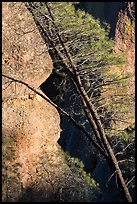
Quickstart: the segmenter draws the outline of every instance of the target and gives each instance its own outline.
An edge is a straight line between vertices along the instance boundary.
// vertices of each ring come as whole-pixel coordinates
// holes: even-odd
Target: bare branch
[[[112,174],[111,175],[107,182],[106,181],[106,185],[108,188],[108,183],[112,177],[116,174],[116,171]]]
[[[131,143],[128,144],[128,145],[119,152],[114,155],[116,156],[120,154],[123,154],[127,148],[131,145],[133,144]]]
[[[134,178],[135,180],[135,176],[133,176],[126,184],[126,186],[129,186],[130,183],[133,182]]]
[[[69,114],[59,107],[54,103],[47,97],[40,92],[35,89],[28,84],[20,80],[16,79],[12,77],[10,77],[4,74],[2,74],[2,76],[11,80],[15,82],[20,83],[24,85],[34,92],[39,95],[44,99],[47,101],[53,106],[61,113],[68,117],[73,123],[76,127],[82,131],[93,144],[106,158],[107,156],[103,149],[93,140],[91,136],[83,127],[84,126],[79,125]]]

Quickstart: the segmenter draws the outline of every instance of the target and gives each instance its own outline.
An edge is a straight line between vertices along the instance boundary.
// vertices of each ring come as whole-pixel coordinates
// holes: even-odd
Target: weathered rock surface
[[[58,158],[52,158],[56,153],[58,149],[57,145],[57,141],[60,135],[60,119],[58,114],[56,110],[49,104],[45,102],[46,101],[39,96],[37,96],[32,99],[22,100],[24,99],[16,99],[7,101],[3,103],[3,118],[2,122],[3,126],[3,136],[7,138],[9,137],[13,139],[14,148],[16,151],[16,156],[17,160],[22,166],[20,172],[22,175],[22,182],[24,187],[27,187],[30,183],[30,177],[31,173],[36,172],[36,168],[33,163],[38,163],[40,158],[44,155],[45,151],[55,162]]]
[[[4,78],[2,79],[3,87],[2,97],[3,101],[3,108],[2,113],[3,137],[12,139],[15,150],[16,161],[22,164],[22,168],[20,168],[21,179],[24,189],[28,188],[38,182],[37,187],[44,186],[41,183],[46,183],[50,182],[52,192],[55,182],[53,178],[57,173],[59,179],[63,176],[61,164],[56,166],[62,160],[58,155],[57,157],[58,149],[57,142],[60,136],[60,120],[58,111],[40,97],[33,94],[32,98],[28,95],[32,92],[23,85],[13,83]],[[38,88],[49,76],[52,71],[52,62],[47,51],[47,49],[30,14],[25,7],[24,3],[3,2],[3,7],[2,14],[3,20],[2,22],[3,36],[2,40],[3,44],[2,50],[3,54],[2,61],[3,59],[3,73],[18,79],[24,81],[35,88]],[[127,31],[127,38],[122,39],[123,33],[125,34],[125,29],[120,33],[123,25],[123,21],[118,21],[118,24],[116,32],[116,52],[127,50],[129,64],[128,71],[133,70],[134,66],[134,30],[130,31]],[[74,154],[71,155],[79,155],[79,149],[84,150],[83,145],[83,139],[79,140],[79,132],[73,131],[72,126],[66,127],[66,132],[68,140],[66,142],[66,149]],[[41,165],[46,154],[45,162],[47,171],[42,167],[36,165]],[[100,166],[96,170],[95,174],[102,174]],[[48,169],[52,166],[46,164],[47,161],[54,165],[54,169]],[[45,176],[41,177],[41,168],[44,173]],[[31,202],[32,193],[29,193],[29,198]],[[120,14],[124,20],[126,18],[124,14]],[[129,38],[129,34],[133,35],[133,38]],[[90,154],[85,159],[89,160]],[[47,194],[43,197],[46,201]],[[39,199],[39,191],[36,200]],[[83,155],[79,158],[83,160]],[[91,170],[91,166],[89,166],[89,171]],[[38,173],[40,177],[36,177]],[[49,186],[45,186],[46,190]],[[73,136],[76,132],[76,137]],[[87,150],[85,147],[85,153]]]
[[[116,26],[115,37],[115,52],[116,54],[123,53],[126,61],[126,63],[122,66],[114,68],[113,71],[116,72],[120,73],[122,77],[128,76],[129,74],[130,78],[127,81],[127,87],[124,88],[126,89],[123,89],[122,93],[116,93],[119,94],[123,94],[127,95],[127,99],[130,95],[130,100],[128,100],[127,111],[125,109],[125,115],[119,115],[119,113],[116,115],[120,118],[126,120],[126,124],[120,121],[116,122],[117,128],[124,130],[135,122],[135,13],[134,2],[128,2],[125,10],[121,10],[118,14],[118,18]]]
[[[52,62],[42,38],[41,37],[31,15],[27,9],[24,3],[10,2],[3,2],[2,9],[2,45],[3,43],[2,50],[2,68],[3,74],[10,76],[28,83],[35,88],[38,88],[42,82],[46,80],[50,74],[52,70]],[[31,92],[23,85],[15,83],[10,83],[10,81],[4,78],[3,78],[2,82],[3,88],[2,98],[15,98],[21,95],[27,94]]]
[[[3,202],[38,202],[59,201],[63,202],[68,201],[79,201],[93,198],[90,186],[81,179],[72,174],[68,166],[64,161],[64,158],[57,142],[60,136],[60,116],[55,108],[39,96],[32,92],[23,85],[13,82],[3,77],[2,84],[2,123],[3,141],[10,139],[9,150],[4,145],[3,162],[3,187],[2,198]],[[3,2],[3,8],[2,12],[3,20],[2,22],[3,26],[3,57],[3,74],[25,82],[36,89],[48,78],[52,70],[52,62],[45,45],[40,35],[31,15],[26,8],[23,2]],[[10,150],[15,150],[15,159],[11,154]],[[7,156],[12,156],[12,161],[9,160]],[[18,162],[21,166],[17,169],[17,164]],[[6,150],[6,155],[4,154]],[[20,181],[22,185],[21,188]]]
[[[123,74],[123,76],[130,72],[131,75],[130,82],[128,87],[127,94],[135,94],[135,74],[134,76],[135,70],[135,17],[134,2],[128,2],[128,5],[126,9],[122,11],[120,11],[118,15],[118,19],[116,27],[115,42],[115,52],[118,53],[125,52],[127,62],[124,66],[120,66],[120,68],[116,67],[114,71],[116,71]],[[118,191],[116,185],[114,177],[111,178],[111,172],[110,172],[106,161],[99,161],[95,170],[93,174],[94,179],[98,182],[103,190],[103,196],[101,202],[122,202]],[[129,108],[128,112],[126,115],[126,117],[129,113],[129,116],[133,115],[133,118],[130,119],[126,121],[128,123],[121,123],[120,121],[116,124],[118,129],[123,129],[128,128],[130,124],[134,123],[135,119],[134,115],[135,111],[135,105],[133,99],[130,105],[129,103]],[[128,189],[130,190],[133,200],[135,199],[135,192],[132,192],[130,188]],[[124,116],[123,119],[125,119]]]
[[[36,171],[36,167],[34,164],[38,163],[45,152],[53,163],[58,161],[57,157],[55,156],[58,149],[57,141],[60,135],[60,118],[56,109],[43,99],[35,94],[27,96],[32,92],[24,86],[14,82],[10,83],[10,81],[3,77],[2,83],[3,81],[2,88],[3,88],[2,95],[3,102],[2,106],[2,122],[3,138],[10,138],[14,147],[16,161],[22,165],[20,169],[21,181],[24,188],[28,187],[32,181],[31,176]],[[42,82],[46,80],[52,71],[52,62],[45,45],[36,27],[32,17],[23,3],[3,2],[2,16],[3,18],[2,25],[3,39],[2,53],[3,51],[3,65],[2,72],[4,74],[23,81],[27,83],[34,88],[38,88]]]
[[[124,52],[126,56],[127,62],[121,69],[123,73],[124,74],[128,73],[132,74],[131,82],[129,86],[129,93],[133,93],[134,95],[135,89],[135,49],[135,13],[134,2],[128,2],[127,8],[123,11],[120,11],[118,15],[118,19],[116,27],[115,42],[115,52],[118,53]]]

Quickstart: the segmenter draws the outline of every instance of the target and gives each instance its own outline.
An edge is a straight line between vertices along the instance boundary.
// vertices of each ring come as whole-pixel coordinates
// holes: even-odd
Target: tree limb
[[[48,102],[54,107],[61,113],[63,114],[72,121],[75,126],[83,132],[92,143],[106,158],[107,156],[102,148],[93,140],[91,136],[83,127],[84,126],[79,125],[69,114],[54,103],[47,97],[40,92],[36,90],[36,89],[32,87],[28,84],[27,83],[20,80],[16,79],[12,77],[10,77],[4,74],[2,74],[2,76],[15,82],[20,83],[24,85],[34,92],[40,96],[45,100]]]

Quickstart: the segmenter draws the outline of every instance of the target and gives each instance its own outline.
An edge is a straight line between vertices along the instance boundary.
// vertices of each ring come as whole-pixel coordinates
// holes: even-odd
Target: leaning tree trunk
[[[120,168],[116,157],[115,156],[114,152],[108,140],[103,127],[102,123],[98,114],[92,102],[89,98],[83,86],[76,70],[75,64],[74,64],[70,54],[65,44],[64,43],[62,38],[59,33],[58,29],[55,24],[54,18],[49,5],[46,1],[45,4],[49,13],[48,21],[51,20],[54,28],[55,35],[57,36],[60,43],[64,51],[64,55],[59,49],[56,48],[54,41],[50,36],[50,32],[48,32],[48,30],[42,32],[45,32],[45,35],[48,40],[47,44],[51,44],[50,45],[56,52],[62,60],[65,68],[65,72],[69,75],[81,99],[82,104],[85,110],[86,115],[88,119],[88,120],[93,128],[94,133],[98,142],[102,151],[103,149],[107,160],[111,170],[113,170],[112,174],[113,173],[116,172],[118,177],[120,191],[123,193],[124,200],[128,202],[132,202],[132,200],[131,196],[127,187]],[[33,14],[33,9],[29,8]],[[67,60],[68,63],[66,63]],[[41,28],[42,30],[42,25]]]

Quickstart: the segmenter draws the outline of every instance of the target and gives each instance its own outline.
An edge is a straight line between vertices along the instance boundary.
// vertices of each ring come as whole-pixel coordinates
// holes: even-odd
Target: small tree
[[[22,185],[20,177],[19,169],[21,166],[21,164],[15,161],[15,151],[12,145],[11,144],[11,139],[5,138],[3,139],[2,148],[2,198],[3,202],[10,202],[14,201],[19,194],[22,190]],[[13,195],[14,193],[14,197]]]
[[[51,103],[61,112],[67,116],[89,139],[106,159],[112,171],[112,174],[117,174],[119,187],[123,194],[124,199],[129,202],[133,201],[127,187],[120,168],[119,163],[115,155],[112,147],[108,139],[108,128],[105,128],[104,122],[108,125],[108,122],[111,118],[112,110],[107,111],[107,105],[102,112],[102,108],[106,105],[103,101],[102,94],[104,90],[102,87],[106,87],[109,85],[121,84],[123,80],[127,80],[127,76],[123,78],[121,75],[113,75],[111,71],[112,65],[120,65],[123,61],[120,56],[115,56],[113,52],[113,41],[108,39],[108,31],[107,31],[100,27],[99,22],[94,20],[88,13],[78,10],[76,12],[72,2],[56,3],[35,2],[33,3],[26,3],[27,7],[32,14],[42,36],[46,43],[53,61],[56,73],[63,77],[63,81],[70,81],[73,86],[75,93],[81,102],[81,107],[83,108],[85,117],[90,127],[88,130],[76,122],[71,116],[34,89],[27,84],[8,76],[4,76],[17,82],[22,83],[32,90],[33,90]]]
[[[104,152],[112,170],[112,171],[116,171],[118,176],[120,189],[123,191],[124,196],[126,200],[131,201],[132,199],[128,190],[125,183],[124,179],[117,160],[115,156],[112,148],[108,140],[100,117],[98,113],[97,108],[93,99],[99,91],[94,92],[94,90],[106,85],[118,83],[123,78],[120,76],[116,76],[112,78],[112,74],[108,81],[108,77],[111,72],[108,71],[112,65],[117,65],[121,62],[121,58],[114,55],[112,51],[113,49],[111,40],[108,40],[105,30],[101,28],[97,22],[87,14],[79,10],[75,12],[75,8],[71,5],[74,3],[39,3],[30,4],[27,6],[32,13],[36,22],[48,46],[52,51],[52,55],[54,54],[57,58],[56,60],[53,56],[53,61],[60,60],[63,64],[63,66],[57,70],[66,74],[66,76],[69,76],[74,86],[83,106],[84,111],[88,121],[92,128],[100,148]],[[87,86],[87,82],[89,82],[89,87]],[[43,19],[47,19],[44,22]],[[95,82],[97,78],[97,84]]]

